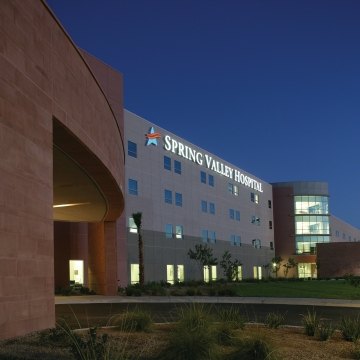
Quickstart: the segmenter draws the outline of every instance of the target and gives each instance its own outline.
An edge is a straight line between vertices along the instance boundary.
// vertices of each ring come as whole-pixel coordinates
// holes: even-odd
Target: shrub
[[[334,329],[331,323],[329,322],[320,322],[318,327],[317,330],[317,335],[320,341],[325,341],[329,339],[333,334],[334,333]]]
[[[265,325],[270,328],[275,329],[279,328],[279,326],[283,325],[285,317],[284,315],[277,312],[270,312],[272,313],[268,313],[265,319]]]
[[[276,360],[277,358],[275,351],[272,345],[265,338],[258,336],[252,336],[254,337],[244,339],[238,344],[238,348],[232,353],[227,356],[227,359],[232,360]]]
[[[343,317],[341,320],[340,326],[340,330],[344,339],[347,341],[353,341],[353,342],[357,341],[360,337],[360,319],[358,315],[356,318],[347,318]]]
[[[211,319],[209,313],[202,304],[189,304],[191,305],[179,309],[179,320],[170,336],[169,343],[164,349],[159,359],[168,360],[186,360],[190,359],[195,360],[206,359],[210,359],[214,358],[215,348],[214,334],[211,327]]]
[[[245,324],[245,318],[237,307],[232,306],[230,307],[219,307],[219,308],[216,314],[216,317],[218,321],[227,323],[228,324],[235,330],[236,329],[243,329]]]
[[[232,324],[228,322],[222,322],[218,324],[217,324],[215,328],[215,336],[218,344],[223,345],[232,345],[234,341],[235,336],[234,328]]]
[[[303,317],[303,322],[304,328],[306,335],[310,336],[314,336],[318,327],[319,323],[319,319],[314,308],[311,312],[308,308],[306,315],[302,315]]]
[[[195,296],[196,292],[195,289],[191,288],[190,288],[186,290],[186,295],[189,296]]]
[[[152,319],[149,313],[145,311],[136,309],[133,311],[127,312],[122,314],[116,315],[111,318],[110,323],[115,326],[122,331],[137,331],[135,332],[146,331],[144,332],[150,331],[153,323]]]
[[[354,346],[354,350],[353,348],[352,354],[353,358],[357,360],[360,360],[360,345],[359,343],[355,343]]]

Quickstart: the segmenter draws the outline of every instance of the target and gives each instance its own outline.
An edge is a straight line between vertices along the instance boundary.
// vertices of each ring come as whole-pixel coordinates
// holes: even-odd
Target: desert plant
[[[211,359],[214,357],[215,349],[214,333],[212,328],[210,315],[207,309],[201,304],[189,304],[191,305],[179,309],[179,320],[170,336],[169,342],[165,347],[159,359],[168,360],[185,360],[190,359],[194,360]]]
[[[308,308],[306,315],[302,315],[304,328],[306,335],[310,336],[314,336],[318,327],[319,323],[319,318],[314,308],[311,312]]]
[[[138,332],[142,331],[146,332],[150,331],[153,324],[153,321],[150,314],[146,311],[136,309],[133,311],[129,311],[122,314],[114,315],[111,319],[109,323],[121,330],[129,332],[134,331]]]
[[[265,319],[265,325],[270,328],[275,329],[279,328],[279,326],[283,325],[285,317],[284,315],[277,312],[272,312],[268,313]]]
[[[254,336],[252,337],[241,340],[238,345],[236,350],[227,356],[227,359],[232,360],[277,360],[276,352],[272,345],[269,341],[264,338],[260,336]]]
[[[232,345],[234,341],[235,337],[235,330],[232,324],[228,322],[219,322],[221,323],[217,323],[214,330],[217,343],[220,345]]]
[[[330,322],[320,322],[317,329],[317,337],[318,337],[320,341],[325,341],[327,340],[333,335],[334,331],[335,330]]]
[[[216,319],[220,322],[224,322],[230,325],[234,330],[237,329],[243,329],[245,324],[245,319],[243,315],[237,307],[232,306],[230,307],[219,307],[219,308],[216,314]]]
[[[353,341],[353,342],[357,341],[360,337],[360,319],[358,315],[356,318],[347,318],[343,317],[341,320],[340,326],[340,330],[344,339],[347,341]]]

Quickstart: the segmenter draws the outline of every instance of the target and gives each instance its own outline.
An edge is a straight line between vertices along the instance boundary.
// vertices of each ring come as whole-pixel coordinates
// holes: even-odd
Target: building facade
[[[145,262],[145,281],[166,281],[170,282],[194,279],[224,278],[220,265],[213,267],[210,275],[189,258],[188,251],[197,244],[206,243],[213,249],[215,257],[220,261],[224,252],[229,251],[234,259],[241,260],[242,266],[239,271],[244,278],[259,278],[263,276],[264,266],[270,262],[274,255],[273,204],[271,185],[206,151],[130,112],[125,111],[126,169],[126,210],[128,261],[128,280],[133,283],[138,281],[138,259],[137,232],[132,217],[133,212],[142,212]]]

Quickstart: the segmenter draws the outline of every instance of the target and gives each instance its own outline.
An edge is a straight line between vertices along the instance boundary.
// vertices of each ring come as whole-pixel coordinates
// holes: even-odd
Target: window
[[[240,211],[236,210],[235,213],[235,217],[236,221],[240,221]]]
[[[172,284],[174,284],[174,265],[167,265],[167,283]]]
[[[236,246],[241,246],[241,237],[238,235],[231,235],[230,237],[231,245]]]
[[[181,225],[176,225],[175,230],[176,228],[176,238],[181,239],[183,238],[183,226]]]
[[[164,156],[164,169],[171,171],[171,158],[167,156]]]
[[[272,208],[272,201],[270,200],[268,200],[268,208]]]
[[[135,233],[139,232],[137,231],[137,227],[135,223],[133,218],[131,217],[129,217],[129,232],[131,233]]]
[[[262,270],[261,266],[254,266],[253,269],[254,279],[256,279],[261,280],[262,278]]]
[[[215,204],[210,202],[209,205],[209,213],[211,214],[215,214]]]
[[[134,195],[138,195],[138,182],[136,180],[132,179],[128,179],[128,190],[129,194]]]
[[[238,196],[238,186],[231,183],[228,183],[228,191],[233,194],[233,195]]]
[[[339,237],[340,235],[338,230],[336,230],[336,237]]]
[[[79,284],[83,285],[84,283],[84,261],[82,260],[69,260],[69,279],[71,283],[75,284]]]
[[[170,190],[165,189],[164,191],[165,203],[172,204],[172,191]]]
[[[274,250],[274,246],[273,242],[270,242],[270,250]]]
[[[207,201],[201,200],[201,208],[202,212],[203,212],[207,213]]]
[[[180,193],[175,193],[175,205],[181,207],[182,207],[182,194]]]
[[[184,282],[184,265],[177,265],[177,281],[180,282]]]
[[[272,221],[269,221],[269,229],[272,229],[273,228]]]
[[[128,141],[128,155],[132,157],[137,158],[137,144],[131,141]]]
[[[202,240],[203,242],[207,243],[208,241],[208,231],[206,230],[202,230],[201,234]]]
[[[208,178],[208,182],[210,186],[214,187],[214,176],[209,174]]]
[[[182,170],[181,166],[181,162],[176,160],[174,162],[174,169],[175,173],[180,174],[181,174]]]
[[[255,239],[253,240],[252,241],[252,246],[257,249],[261,248],[261,240],[259,239]]]
[[[171,224],[166,224],[165,227],[165,232],[166,238],[170,239],[173,238],[173,225]]]
[[[241,281],[242,279],[242,267],[241,265],[237,267],[236,272],[233,277],[233,280],[236,281]]]
[[[259,195],[252,192],[251,193],[251,201],[257,204],[259,203]]]
[[[201,183],[207,184],[206,183],[206,173],[203,171],[200,172],[200,177]]]
[[[139,283],[139,264],[131,264],[130,266],[130,270],[131,284],[135,284]]]
[[[204,278],[204,282],[209,282],[211,278],[212,281],[216,281],[217,277],[217,269],[216,265],[210,265],[208,266],[204,266],[203,268]]]
[[[235,217],[235,210],[233,209],[229,209],[229,217],[230,219],[234,219]]]
[[[260,225],[260,218],[256,216],[252,216],[251,221],[251,223],[255,224]]]
[[[208,239],[210,243],[216,243],[216,235],[215,231],[210,231],[209,229],[208,234]]]

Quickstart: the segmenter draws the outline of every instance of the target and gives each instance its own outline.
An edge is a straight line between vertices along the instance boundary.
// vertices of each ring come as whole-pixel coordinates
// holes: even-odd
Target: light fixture
[[[75,203],[61,204],[53,205],[53,208],[57,208],[70,207],[82,205],[86,205],[91,203],[89,202],[84,202],[82,203]]]

